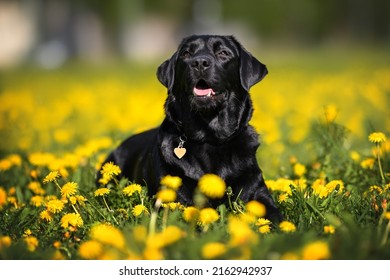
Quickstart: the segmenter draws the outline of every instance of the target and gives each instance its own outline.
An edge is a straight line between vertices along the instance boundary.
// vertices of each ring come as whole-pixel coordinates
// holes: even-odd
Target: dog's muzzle
[[[194,96],[199,97],[210,97],[216,95],[216,93],[211,87],[204,79],[200,79],[196,84],[193,90]]]

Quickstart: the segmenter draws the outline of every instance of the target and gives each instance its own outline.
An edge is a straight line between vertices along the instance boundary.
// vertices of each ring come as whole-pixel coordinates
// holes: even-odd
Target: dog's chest
[[[219,175],[224,174],[224,177],[234,174],[237,175],[247,169],[248,167],[256,162],[255,154],[257,146],[256,143],[242,139],[238,141],[232,141],[218,145],[212,145],[207,143],[203,143],[188,141],[179,147],[185,149],[185,154],[178,156],[176,153],[180,142],[176,141],[173,139],[166,139],[162,144],[162,155],[170,170],[177,170],[180,174],[190,178],[196,179],[207,173],[211,173]]]

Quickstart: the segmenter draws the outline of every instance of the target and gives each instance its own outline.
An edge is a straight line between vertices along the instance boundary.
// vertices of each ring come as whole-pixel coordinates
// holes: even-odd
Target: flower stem
[[[105,205],[111,215],[111,216],[116,223],[118,226],[119,224],[119,223],[115,218],[113,214],[112,216],[112,211],[109,207],[104,197],[105,196],[102,197]]]
[[[390,230],[390,221],[389,221],[386,227],[381,243],[381,246],[384,246],[386,244]]]
[[[80,214],[79,213],[73,204],[71,204],[72,207],[76,214]]]
[[[104,197],[105,196],[102,196],[104,203],[109,212],[111,212],[111,210],[108,205]]]
[[[58,180],[54,180],[55,185],[57,186],[61,193],[62,188],[61,187],[57,181]]]
[[[383,185],[385,183],[385,179],[383,171],[381,162],[380,157],[380,150],[379,143],[376,143],[377,149],[377,157],[379,169]]]
[[[165,229],[167,225],[168,219],[169,210],[169,206],[168,206],[164,208],[163,217],[162,230],[166,230]]]
[[[149,226],[149,236],[153,236],[155,234],[156,230],[156,225],[158,213],[158,211],[161,205],[161,200],[159,199],[157,199],[155,205],[153,212],[152,210]]]

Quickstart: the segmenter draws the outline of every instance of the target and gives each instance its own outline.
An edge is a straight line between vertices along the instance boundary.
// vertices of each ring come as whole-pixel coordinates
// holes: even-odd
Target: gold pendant
[[[186,136],[182,135],[184,136],[180,136],[180,141],[178,147],[174,148],[173,153],[174,151],[174,154],[179,158],[177,159],[181,159],[186,153],[186,148],[183,147],[184,144],[187,139]]]
[[[180,159],[186,154],[186,148],[178,147],[174,149],[174,152],[176,156]]]

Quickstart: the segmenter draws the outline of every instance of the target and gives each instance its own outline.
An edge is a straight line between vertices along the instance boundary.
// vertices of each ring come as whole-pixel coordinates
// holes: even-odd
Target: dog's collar
[[[207,139],[194,139],[190,137],[189,137],[184,133],[182,129],[179,130],[178,143],[179,141],[178,147],[183,147],[186,142],[192,142],[202,144],[206,143],[211,145],[213,146],[217,146],[226,143],[230,141],[236,137],[244,131],[248,126],[244,126],[239,129],[238,129],[230,135],[224,139],[220,139],[216,138],[215,140]]]

